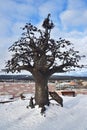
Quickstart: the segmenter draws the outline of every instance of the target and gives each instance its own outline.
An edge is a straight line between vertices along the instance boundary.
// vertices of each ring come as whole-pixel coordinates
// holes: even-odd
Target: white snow
[[[77,95],[76,97],[72,97],[64,96],[63,95],[64,107],[60,107],[59,105],[55,105],[58,103],[55,103],[55,102],[50,105],[50,107],[46,107],[47,109],[45,113],[45,115],[41,115],[40,111],[40,107],[39,109],[37,105],[34,109],[29,108],[28,110],[26,107],[29,103],[28,99],[29,97],[29,95],[27,95],[27,100],[22,100],[19,98],[18,98],[13,102],[2,104],[0,104],[0,130],[87,130],[87,95]],[[0,96],[0,101],[1,101],[5,99],[6,102],[6,97],[8,101],[8,97],[10,96]]]

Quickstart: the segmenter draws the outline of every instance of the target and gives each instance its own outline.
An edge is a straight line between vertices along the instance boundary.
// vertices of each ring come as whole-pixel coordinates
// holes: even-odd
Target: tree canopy
[[[70,41],[60,38],[57,40],[53,39],[50,35],[53,28],[54,28],[54,24],[53,23],[50,19],[50,14],[48,14],[47,18],[45,18],[42,25],[43,29],[44,30],[39,29],[35,26],[34,26],[30,23],[26,23],[25,27],[21,28],[23,29],[23,32],[21,38],[17,41],[10,47],[9,46],[9,51],[13,52],[12,57],[10,61],[9,59],[6,65],[6,70],[7,72],[11,71],[12,73],[16,72],[20,72],[21,70],[25,70],[30,71],[33,75],[34,70],[40,71],[40,73],[45,74],[50,76],[56,72],[62,72],[71,71],[73,68],[78,67],[83,67],[83,66],[78,64],[80,59],[81,59],[81,56],[79,56],[79,52],[74,50],[73,44]]]

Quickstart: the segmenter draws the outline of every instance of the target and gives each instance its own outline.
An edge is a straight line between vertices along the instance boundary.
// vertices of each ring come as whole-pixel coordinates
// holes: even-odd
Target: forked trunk
[[[48,90],[48,84],[47,86],[48,80],[47,79],[40,77],[39,76],[39,81],[38,79],[35,83],[35,101],[36,105],[39,105],[39,107],[43,107],[45,105],[49,105],[49,101]]]

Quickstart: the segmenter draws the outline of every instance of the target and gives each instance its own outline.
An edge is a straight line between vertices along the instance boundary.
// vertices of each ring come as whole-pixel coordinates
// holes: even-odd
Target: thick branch
[[[32,74],[33,70],[33,67],[30,65],[21,65],[13,66],[9,64],[7,64],[6,67],[7,68],[2,71],[4,71],[8,73],[8,72],[12,72],[13,73],[17,71],[18,72],[22,71],[20,70],[25,70],[31,72]]]
[[[50,68],[48,74],[51,75],[57,72],[61,73],[66,72],[62,69],[64,68],[62,64],[61,66],[56,66],[51,69]]]
[[[24,70],[28,71],[32,73],[33,69],[33,67],[29,65],[22,65],[24,66],[20,66],[17,68],[16,69],[20,70],[18,71]]]
[[[72,67],[82,67],[74,63],[73,64],[71,63],[66,63],[64,64],[63,64],[59,66],[55,66],[51,69],[49,69],[48,74],[51,75],[57,72],[62,73],[67,71]],[[66,70],[66,68],[67,68],[67,69]],[[64,71],[64,69],[65,69],[65,70]]]

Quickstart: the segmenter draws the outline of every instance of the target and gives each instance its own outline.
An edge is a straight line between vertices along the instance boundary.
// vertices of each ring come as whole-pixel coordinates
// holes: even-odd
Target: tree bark
[[[35,84],[35,101],[36,105],[39,105],[39,107],[43,107],[45,105],[49,105],[49,99],[48,88],[48,84],[47,86],[48,80],[47,79],[43,77],[39,77],[38,79],[40,79],[36,81]]]

